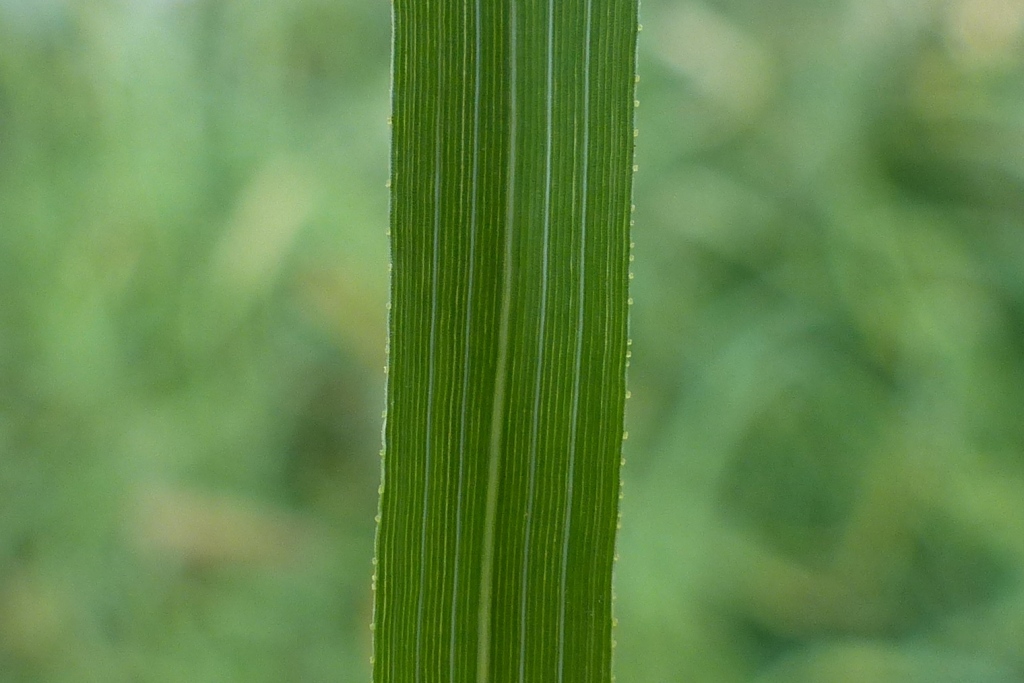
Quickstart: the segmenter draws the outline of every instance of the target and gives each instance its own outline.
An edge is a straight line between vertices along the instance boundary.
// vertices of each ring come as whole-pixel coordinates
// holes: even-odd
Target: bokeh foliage
[[[617,679],[625,681],[841,680],[856,665],[881,680],[937,680],[928,667],[999,681],[1024,653],[1024,419],[1024,61],[1021,0],[781,0],[777,2],[644,0],[642,14],[633,337],[624,519],[617,570]],[[369,680],[369,583],[383,385],[389,13],[388,3],[350,0],[130,0],[98,2],[0,0],[0,671],[5,682]]]
[[[386,286],[387,7],[331,2],[0,3],[0,540],[0,678],[5,681],[326,681],[368,679],[369,578],[378,467]]]
[[[620,621],[618,670],[630,680],[802,681],[1018,680],[1024,649],[1021,572],[1024,560],[1024,382],[1024,298],[1024,2],[969,1],[736,2],[645,2],[644,7],[636,251],[632,432],[618,578]]]

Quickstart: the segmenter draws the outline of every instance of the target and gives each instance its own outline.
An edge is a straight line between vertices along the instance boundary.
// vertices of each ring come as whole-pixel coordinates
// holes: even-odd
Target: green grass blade
[[[385,452],[377,553],[374,657],[376,682],[599,681],[611,679],[611,578],[617,517],[626,361],[630,191],[632,168],[636,0],[395,0],[391,206],[393,275]]]

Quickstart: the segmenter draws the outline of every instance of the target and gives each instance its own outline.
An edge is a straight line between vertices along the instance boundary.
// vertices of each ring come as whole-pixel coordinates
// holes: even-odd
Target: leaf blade
[[[624,389],[636,6],[634,0],[506,3],[396,1],[392,181],[392,296],[389,379],[375,609],[375,676],[378,681],[602,680],[610,670],[610,584],[617,511]]]

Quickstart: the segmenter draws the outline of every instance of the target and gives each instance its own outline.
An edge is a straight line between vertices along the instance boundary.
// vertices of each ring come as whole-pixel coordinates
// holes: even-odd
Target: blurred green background
[[[1024,664],[1024,7],[1024,0],[643,0],[632,338],[623,524],[617,569],[617,678],[626,682],[1020,681]],[[387,134],[390,7],[381,0],[0,0],[0,682],[195,683],[368,681],[371,555],[378,479],[387,284]]]

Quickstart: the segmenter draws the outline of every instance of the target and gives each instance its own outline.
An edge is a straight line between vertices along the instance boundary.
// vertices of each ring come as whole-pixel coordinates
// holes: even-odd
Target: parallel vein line
[[[424,461],[423,504],[420,533],[420,565],[415,638],[415,661],[414,680],[418,683],[422,680],[422,647],[426,592],[427,534],[429,511],[429,490],[432,460],[432,437],[435,377],[436,373],[436,339],[437,335],[441,210],[442,156],[442,130],[443,126],[442,97],[444,83],[443,72],[443,52],[440,39],[438,45],[437,68],[438,77],[436,101],[434,179],[434,205],[431,274],[431,306],[428,348],[428,371]]]
[[[475,276],[475,249],[477,237],[477,211],[479,191],[479,144],[481,101],[481,55],[482,49],[481,0],[475,0],[474,9],[474,80],[471,183],[469,252],[467,279],[466,320],[463,337],[463,380],[460,410],[459,452],[455,541],[453,571],[453,592],[450,619],[450,681],[454,682],[456,674],[457,617],[459,598],[459,577],[462,534],[465,452],[466,444],[468,399],[470,391],[470,355]]]
[[[518,19],[516,1],[509,2],[508,33],[509,37],[508,58],[509,118],[508,157],[506,196],[504,259],[502,270],[501,312],[499,321],[498,354],[494,385],[494,392],[488,460],[488,472],[484,529],[482,550],[480,592],[478,614],[477,683],[487,683],[490,676],[491,638],[491,604],[493,592],[498,490],[502,455],[503,419],[505,408],[505,391],[508,369],[510,319],[512,288],[515,221],[514,199],[516,188],[516,151],[518,128],[518,102],[516,89],[518,85]]]
[[[537,461],[539,446],[540,407],[547,342],[547,317],[550,250],[553,136],[554,56],[554,0],[548,0],[548,7],[546,85],[545,92],[546,120],[543,215],[543,236],[538,340],[537,347],[537,368],[535,376],[529,456],[528,485],[524,531],[524,549],[520,588],[519,683],[525,682],[528,582],[531,557],[530,547],[533,525],[533,512],[536,490]]]
[[[586,256],[588,205],[590,128],[590,84],[592,16],[593,9],[592,0],[587,0],[584,39],[582,138],[580,193],[582,197],[580,225],[580,248],[578,256],[578,275],[577,290],[578,310],[576,326],[573,384],[569,427],[568,460],[566,486],[566,501],[561,549],[561,569],[559,587],[558,643],[558,682],[564,681],[567,584],[572,511],[574,502],[574,482],[578,431],[584,331],[584,303],[586,287]]]

